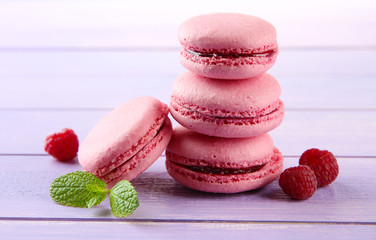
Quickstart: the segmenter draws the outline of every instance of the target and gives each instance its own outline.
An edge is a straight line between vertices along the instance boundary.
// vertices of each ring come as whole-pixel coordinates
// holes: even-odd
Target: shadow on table
[[[194,199],[208,199],[248,198],[254,197],[258,198],[279,199],[284,198],[282,190],[278,187],[278,183],[274,182],[267,186],[262,188],[244,192],[240,193],[231,194],[215,193],[210,193],[193,190],[177,182],[172,178],[165,172],[158,173],[144,173],[136,179],[132,181],[132,183],[138,192],[140,198],[145,198],[149,199],[158,198],[164,198],[168,197]]]

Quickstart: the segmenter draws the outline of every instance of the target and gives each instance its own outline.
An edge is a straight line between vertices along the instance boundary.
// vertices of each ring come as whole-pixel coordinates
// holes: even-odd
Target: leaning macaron
[[[276,30],[270,23],[260,18],[244,14],[234,13],[213,13],[194,17],[187,20],[179,27],[178,38],[183,48],[180,55],[180,60],[182,65],[189,70],[195,73],[206,77],[224,79],[241,79],[253,77],[262,74],[272,67],[276,60],[278,53],[278,45],[276,39]]]
[[[168,117],[169,109],[167,105],[152,97],[137,97],[117,107],[97,123],[87,136],[80,146],[78,156],[79,162],[85,171],[90,172],[107,182],[110,186],[121,180],[132,180],[154,163],[165,149],[170,140],[172,132],[172,127],[171,122]]]
[[[166,150],[166,167],[169,174],[178,182],[192,189],[206,192],[223,193],[236,193],[256,189],[265,186],[278,178],[282,171],[283,167],[283,158],[278,149],[274,147],[273,142],[269,135],[265,134],[251,138],[237,138],[231,139],[206,136],[192,131],[178,125],[174,130],[171,140]]]
[[[173,91],[170,102],[170,112],[174,119],[182,125],[194,131],[204,134],[212,136],[231,138],[243,138],[255,136],[265,133],[277,127],[282,122],[284,115],[284,107],[283,103],[280,99],[281,89],[279,84],[274,77],[266,73],[257,77],[235,81],[222,80],[203,77],[187,71],[178,76],[173,86]]]

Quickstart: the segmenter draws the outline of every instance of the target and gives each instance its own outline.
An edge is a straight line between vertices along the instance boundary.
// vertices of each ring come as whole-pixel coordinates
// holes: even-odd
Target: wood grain
[[[338,156],[357,156],[376,157],[376,125],[374,119],[376,119],[376,111],[286,111],[283,123],[276,129],[270,132],[275,144],[285,156],[299,156],[307,149],[313,147],[328,149]],[[0,111],[0,154],[44,154],[43,146],[45,137],[49,134],[59,131],[66,127],[72,128],[77,134],[81,142],[92,128],[108,111],[42,111]],[[175,121],[173,125],[178,125]]]
[[[23,77],[44,76],[52,78],[56,76],[69,77],[99,77],[104,76],[108,78],[114,77],[121,78],[130,78],[146,76],[152,78],[160,76],[174,78],[184,70],[179,61],[179,46],[175,49],[166,50],[152,49],[138,50],[126,49],[122,51],[24,51],[0,51],[0,75],[4,81],[6,77],[19,76]],[[375,49],[354,49],[334,50],[301,48],[297,50],[285,50],[281,49],[275,64],[269,71],[270,73],[278,78],[282,76],[309,77],[314,77],[321,76],[333,78],[339,77],[339,83],[341,77],[355,77],[354,82],[359,77],[372,76],[376,75],[376,69],[372,66],[376,60]]]
[[[308,201],[295,201],[286,196],[275,182],[262,189],[236,194],[211,194],[191,190],[174,181],[166,172],[164,165],[164,160],[162,156],[155,164],[132,182],[138,192],[141,206],[132,215],[127,217],[128,220],[156,221],[161,220],[175,220],[226,221],[277,222],[355,223],[376,223],[376,210],[374,206],[376,191],[371,185],[376,181],[376,177],[373,173],[374,159],[354,158],[339,158],[340,174],[334,183],[324,188],[320,188]],[[102,204],[91,209],[85,209],[61,206],[52,201],[49,196],[48,189],[53,179],[62,174],[82,169],[76,162],[62,163],[48,157],[38,156],[1,156],[0,162],[3,167],[0,173],[0,179],[3,179],[2,190],[0,194],[0,204],[7,207],[1,210],[1,218],[5,220],[10,219],[35,218],[48,220],[49,219],[115,219],[111,213],[108,198]],[[285,158],[285,168],[297,165],[298,158]]]
[[[249,239],[251,236],[260,239],[287,239],[294,240],[307,239],[308,236],[313,239],[327,240],[338,239],[339,235],[343,239],[352,239],[357,238],[374,239],[376,235],[375,225],[320,224],[312,224],[302,223],[298,224],[280,223],[238,223],[204,222],[197,223],[183,222],[142,222],[125,220],[121,220],[114,222],[92,221],[87,222],[83,221],[37,221],[32,222],[28,221],[0,221],[0,230],[2,233],[0,239],[22,239],[26,238],[31,240],[58,239],[117,239],[121,238],[132,239],[161,239],[165,240],[170,239],[195,239],[199,240],[212,239]]]
[[[185,70],[180,65],[178,59],[178,51],[130,51],[124,52],[16,52],[0,53],[0,80],[2,84],[2,93],[0,97],[0,109],[60,109],[64,110],[75,109],[79,110],[92,109],[97,110],[110,109],[133,97],[145,95],[153,96],[167,103],[172,91],[172,86],[177,76]],[[269,71],[280,83],[282,90],[282,98],[287,110],[318,110],[322,109],[331,110],[361,110],[376,111],[376,99],[374,95],[376,84],[373,80],[376,75],[376,71],[372,64],[376,59],[375,51],[281,51],[277,64]]]
[[[166,75],[160,73],[153,76],[149,76],[142,74],[135,76],[123,76],[119,75],[109,76],[105,75],[91,76],[62,76],[58,74],[54,76],[13,76],[1,77],[3,83],[2,88],[3,92],[0,96],[0,109],[13,109],[26,110],[31,109],[83,110],[87,109],[97,110],[110,109],[131,98],[139,96],[153,96],[168,104],[172,89],[173,83],[178,75]],[[356,84],[353,76],[290,76],[282,75],[276,78],[280,83],[282,90],[281,98],[284,102],[287,110],[333,110],[376,111],[376,99],[373,94],[376,89],[376,83],[373,76],[356,77]]]

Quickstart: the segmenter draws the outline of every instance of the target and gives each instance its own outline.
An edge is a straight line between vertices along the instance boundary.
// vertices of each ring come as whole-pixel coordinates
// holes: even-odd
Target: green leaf
[[[107,194],[110,190],[106,189],[106,183],[91,173],[79,171],[74,172],[66,174],[59,177],[54,180],[51,185],[49,191],[52,199],[60,204],[68,206],[79,207],[83,208],[84,207],[90,208],[102,202],[106,198]]]
[[[115,217],[124,217],[129,215],[133,213],[135,209],[139,206],[139,202],[136,191],[129,181],[125,180],[123,180],[119,182],[111,189],[110,196],[110,203],[112,212]]]
[[[107,196],[106,194],[98,194],[94,196],[86,202],[86,207],[89,208],[90,208],[101,203]]]

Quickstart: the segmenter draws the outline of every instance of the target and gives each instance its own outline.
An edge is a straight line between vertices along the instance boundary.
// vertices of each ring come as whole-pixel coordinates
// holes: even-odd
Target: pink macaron
[[[117,107],[97,123],[81,144],[78,155],[78,160],[84,170],[92,173],[105,181],[111,186],[124,179],[131,181],[156,161],[165,149],[170,140],[172,132],[172,127],[171,122],[168,117],[169,109],[167,105],[152,97],[138,97],[127,102]]]
[[[174,119],[182,125],[192,130],[206,135],[229,138],[243,138],[256,136],[267,132],[277,127],[282,122],[284,115],[284,107],[283,103],[280,99],[281,89],[279,84],[274,77],[266,73],[256,77],[234,81],[215,79],[200,76],[187,71],[178,76],[174,84],[170,104],[170,112]]]
[[[213,137],[197,133],[178,125],[174,130],[171,140],[166,150],[166,167],[168,172],[175,180],[189,188],[206,192],[223,193],[236,193],[256,189],[265,186],[278,178],[282,171],[283,167],[283,158],[278,149],[274,147],[272,139],[267,133],[256,137],[248,138],[232,138],[234,139]]]
[[[180,56],[180,60],[183,66],[189,70],[195,73],[206,77],[222,79],[241,79],[253,77],[264,73],[274,65],[278,54],[278,45],[276,39],[276,30],[270,23],[260,18],[244,14],[234,13],[213,13],[194,17],[189,19],[184,22],[179,29],[178,38],[183,47]]]

